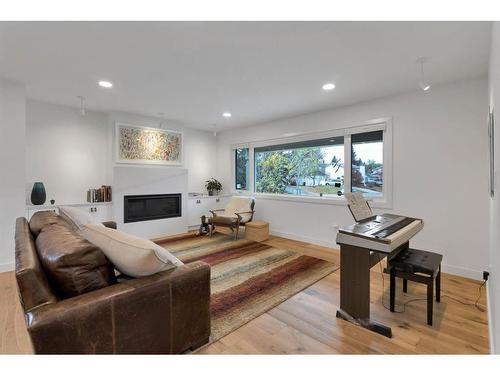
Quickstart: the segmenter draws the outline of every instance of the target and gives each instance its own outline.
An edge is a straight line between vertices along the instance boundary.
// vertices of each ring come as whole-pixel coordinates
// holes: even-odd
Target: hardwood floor
[[[203,354],[283,354],[294,353],[331,354],[350,353],[354,354],[377,353],[401,354],[406,353],[423,353],[436,354],[455,353],[468,354],[489,353],[487,313],[478,310],[473,306],[461,304],[451,298],[470,304],[474,303],[478,295],[479,282],[443,273],[442,286],[443,297],[440,304],[435,303],[433,328],[426,325],[426,303],[424,299],[407,304],[405,313],[391,313],[382,306],[382,294],[384,303],[388,307],[388,293],[389,279],[385,276],[384,290],[379,265],[371,269],[371,310],[373,319],[392,327],[394,336],[391,340],[334,317],[339,304],[340,277],[338,271],[328,276],[274,308],[216,342],[206,346],[197,352]],[[32,353],[17,294],[13,272],[0,274],[0,353]],[[267,243],[273,246],[285,248],[339,263],[339,251],[323,247],[273,236]],[[401,282],[397,286],[397,311],[401,310],[405,301],[418,298],[425,298],[425,286],[409,282],[407,295],[403,295]],[[484,288],[478,304],[485,306],[485,293]]]
[[[211,354],[257,354],[261,353],[278,354],[294,353],[327,354],[351,353],[356,354],[375,353],[408,354],[417,353],[440,354],[450,353],[475,354],[489,352],[487,314],[478,310],[472,306],[464,305],[450,298],[454,298],[473,305],[478,295],[479,282],[457,276],[443,274],[441,303],[434,305],[434,327],[426,326],[426,291],[424,285],[409,282],[407,296],[402,294],[402,283],[398,280],[396,311],[400,311],[405,301],[418,298],[424,299],[407,304],[405,313],[392,313],[382,306],[382,294],[384,290],[384,305],[389,306],[388,296],[389,278],[385,275],[384,289],[379,266],[377,265],[371,269],[371,312],[374,319],[393,328],[393,338],[389,339],[334,317],[339,305],[340,277],[338,271],[324,278],[305,290],[218,341],[201,349],[198,353]],[[267,243],[273,246],[287,248],[339,264],[339,252],[332,249],[273,236]],[[480,306],[485,307],[485,292],[483,288]]]
[[[25,327],[24,317],[17,293],[17,288],[13,272],[0,273],[0,354],[27,354],[32,353],[32,346]]]

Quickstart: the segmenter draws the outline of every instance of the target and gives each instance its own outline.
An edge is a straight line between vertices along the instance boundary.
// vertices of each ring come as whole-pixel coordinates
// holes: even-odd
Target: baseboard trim
[[[305,236],[278,231],[271,230],[270,234],[288,239],[306,242],[330,248],[335,249],[340,248],[336,245],[335,240],[329,241],[320,240],[313,238]],[[443,272],[476,280],[482,280],[482,271],[447,264],[443,264],[442,267]]]
[[[1,263],[0,266],[0,273],[13,271],[15,266],[15,264],[13,263]]]
[[[442,270],[443,272],[468,278],[480,281],[482,280],[482,271],[467,268],[446,264],[442,264]]]
[[[338,249],[340,248],[336,245],[334,240],[330,241],[317,240],[317,239],[305,236],[298,235],[285,232],[271,230],[270,233],[272,235],[289,239],[304,242],[306,242],[334,249]]]

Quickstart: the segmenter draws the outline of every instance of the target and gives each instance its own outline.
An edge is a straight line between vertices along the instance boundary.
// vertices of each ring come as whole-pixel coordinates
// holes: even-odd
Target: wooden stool
[[[252,221],[245,224],[245,239],[260,242],[264,241],[269,239],[269,223],[264,221]]]
[[[434,280],[436,280],[436,302],[440,302],[441,267],[442,255],[436,253],[414,249],[404,249],[393,258],[389,260],[390,286],[390,311],[394,312],[395,302],[395,295],[396,277],[403,278],[403,292],[407,293],[407,281],[409,280],[425,284],[427,285],[427,324],[432,326],[433,310],[433,294]]]

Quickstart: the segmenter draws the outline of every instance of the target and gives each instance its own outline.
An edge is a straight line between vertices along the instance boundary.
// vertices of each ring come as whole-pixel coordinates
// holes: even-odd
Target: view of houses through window
[[[332,138],[260,148],[255,148],[255,192],[286,194],[306,196],[336,196],[343,191],[344,177],[344,144],[343,137]]]
[[[375,131],[366,133],[354,134],[351,137],[352,148],[351,161],[351,190],[362,192],[366,198],[381,198],[383,194],[383,131]]]
[[[267,193],[314,197],[334,197],[341,196],[344,192],[345,171],[351,172],[351,182],[347,189],[362,192],[367,198],[383,198],[383,130],[351,135],[351,165],[345,166],[344,136],[325,138],[321,139],[253,148],[254,156],[254,183],[253,190],[258,193]],[[252,190],[249,186],[249,155],[252,149],[248,148],[238,148],[234,150],[235,166],[235,189],[240,190]]]

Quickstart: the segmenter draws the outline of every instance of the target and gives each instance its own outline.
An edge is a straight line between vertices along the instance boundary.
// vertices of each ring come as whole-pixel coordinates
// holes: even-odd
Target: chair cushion
[[[113,265],[107,260],[103,252],[96,246],[86,240],[66,225],[54,224],[43,228],[36,240],[36,245],[39,259],[52,286],[62,298],[69,298],[108,286],[116,283]]]
[[[237,221],[237,215],[229,216],[222,215],[218,215],[212,218],[208,218],[209,223],[224,225],[236,225]]]
[[[87,240],[100,247],[105,254],[114,264],[118,270],[128,276],[137,277],[147,276],[182,265],[183,263],[174,256],[167,250],[149,240],[131,235],[120,231],[93,224],[87,224],[82,231],[82,234]]]
[[[252,203],[254,199],[253,197],[245,196],[232,196],[228,204],[225,208],[225,210],[223,214],[216,216],[224,216],[229,218],[233,217],[238,218],[234,213],[247,212],[252,211]],[[252,213],[246,213],[241,215],[242,219],[241,222],[244,223],[248,221],[252,218]]]
[[[66,222],[53,211],[40,211],[35,213],[34,213],[29,222],[29,227],[32,234],[36,238],[40,232],[45,226],[55,224],[63,224]]]

